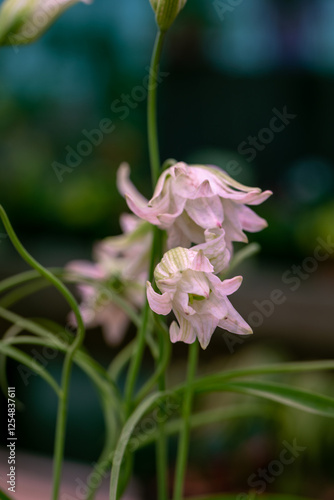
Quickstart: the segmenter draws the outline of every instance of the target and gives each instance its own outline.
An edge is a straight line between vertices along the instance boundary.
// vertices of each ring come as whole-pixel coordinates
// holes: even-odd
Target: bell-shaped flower
[[[93,253],[95,262],[83,261],[75,261],[68,263],[67,269],[74,280],[80,282],[78,289],[82,300],[80,308],[86,327],[102,326],[103,331],[106,341],[111,344],[118,344],[123,338],[130,321],[127,315],[115,302],[115,294],[123,299],[132,307],[139,310],[143,305],[145,297],[144,293],[145,285],[148,275],[150,251],[152,243],[152,234],[149,224],[132,215],[124,214],[121,218],[121,224],[124,234],[119,236],[106,238],[95,245]],[[71,313],[70,320],[74,324],[75,318]]]
[[[235,334],[247,335],[252,333],[252,329],[244,320],[234,308],[227,297],[238,289],[242,281],[242,276],[222,281],[214,274],[214,269],[208,258],[204,256],[202,250],[187,249],[179,247],[167,252],[155,269],[154,276],[156,284],[162,295],[154,291],[151,283],[147,281],[147,297],[151,309],[158,314],[167,315],[173,310],[178,322],[173,322],[170,327],[170,336],[172,342],[182,341],[189,344],[194,342],[197,337],[203,350],[207,347],[214,331],[218,326]]]
[[[0,10],[0,45],[10,45],[15,46],[30,43],[36,39],[67,9],[79,1],[90,4],[92,0],[5,0],[2,4]]]
[[[247,205],[258,205],[267,199],[272,193],[271,191],[262,192],[261,189],[244,186],[234,180],[218,167],[198,165],[189,166],[185,163],[181,162],[170,167],[162,173],[157,183],[152,199],[148,201],[138,192],[129,179],[129,166],[124,163],[120,166],[118,173],[118,189],[125,198],[130,209],[139,217],[151,223],[168,232],[168,248],[173,248],[179,246],[189,248],[192,243],[200,244],[205,242],[205,230],[224,229],[227,247],[231,251],[233,241],[247,242],[247,236],[243,231],[256,232],[261,230],[267,226],[267,222],[252,211]]]

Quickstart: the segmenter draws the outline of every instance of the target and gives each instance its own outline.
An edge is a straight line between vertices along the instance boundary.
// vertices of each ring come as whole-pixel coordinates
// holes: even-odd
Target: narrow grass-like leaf
[[[238,392],[263,398],[278,402],[285,405],[320,415],[334,418],[334,398],[332,398],[305,390],[271,382],[249,381],[239,381],[221,385],[211,386],[209,390],[227,391]]]
[[[244,405],[239,405],[213,409],[193,414],[190,419],[190,425],[191,429],[194,429],[206,426],[212,424],[216,424],[227,420],[263,415],[263,405]],[[165,424],[165,431],[166,435],[171,435],[176,434],[180,431],[183,422],[181,418],[175,418]],[[158,431],[156,431],[140,437],[138,446],[134,449],[140,449],[154,442],[158,436]],[[266,408],[266,415],[269,409]]]
[[[258,375],[270,375],[283,374],[307,372],[313,371],[334,370],[334,360],[316,360],[318,361],[273,364],[246,368],[244,369],[237,369],[227,370],[220,373],[199,378],[194,382],[194,386],[199,388],[203,386],[208,385],[223,383],[227,380]]]
[[[153,408],[158,401],[173,394],[170,392],[159,393],[155,393],[146,398],[136,409],[129,418],[124,426],[117,444],[112,460],[112,467],[110,485],[110,500],[117,500],[117,494],[119,477],[122,463],[128,443],[136,426],[141,419],[149,410]]]
[[[55,380],[44,367],[30,356],[22,352],[18,349],[7,344],[0,340],[0,352],[5,355],[10,357],[15,360],[24,365],[40,376],[53,388],[59,398],[61,395],[61,390],[59,386]]]

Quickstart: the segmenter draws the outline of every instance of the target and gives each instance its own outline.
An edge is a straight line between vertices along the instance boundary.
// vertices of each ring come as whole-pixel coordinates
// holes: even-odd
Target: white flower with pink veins
[[[80,307],[84,322],[87,327],[102,326],[103,331],[106,341],[111,344],[116,344],[122,341],[130,322],[127,315],[113,300],[112,291],[128,302],[130,306],[139,309],[143,306],[145,299],[145,283],[147,279],[152,238],[152,232],[149,224],[130,214],[122,214],[121,219],[121,224],[124,234],[114,237],[107,238],[94,245],[94,256],[95,262],[85,261],[74,261],[69,263],[66,268],[78,281],[83,280],[77,287],[82,299]],[[74,315],[70,314],[70,322],[75,323]],[[85,280],[92,281],[87,283]]]
[[[191,250],[179,247],[168,251],[155,269],[154,276],[156,284],[162,295],[154,291],[151,283],[147,281],[147,297],[151,309],[158,314],[167,315],[173,310],[178,322],[173,322],[170,327],[170,336],[172,342],[182,341],[189,344],[194,342],[197,336],[202,348],[206,349],[216,328],[220,327],[233,333],[244,335],[252,334],[252,329],[234,308],[227,297],[240,287],[242,280],[241,276],[222,281],[214,273],[214,268],[202,251]]]
[[[118,189],[125,198],[131,211],[141,218],[167,231],[168,235],[168,249],[180,246],[188,248],[193,244],[205,243],[205,230],[224,229],[227,247],[231,251],[233,241],[248,242],[247,236],[243,231],[256,232],[262,230],[267,226],[267,222],[252,211],[247,205],[258,205],[265,201],[273,192],[269,191],[262,192],[259,188],[247,187],[235,181],[222,170],[213,166],[194,165],[190,166],[183,162],[179,162],[165,170],[161,175],[157,183],[152,199],[149,201],[138,192],[129,179],[130,168],[125,162],[120,167],[118,173]]]

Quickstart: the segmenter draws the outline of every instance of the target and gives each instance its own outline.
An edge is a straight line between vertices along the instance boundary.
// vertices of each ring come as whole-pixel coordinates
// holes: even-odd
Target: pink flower
[[[118,344],[123,338],[130,322],[127,315],[119,306],[114,303],[112,291],[124,299],[133,307],[137,309],[142,307],[145,299],[144,290],[148,272],[149,260],[152,238],[149,224],[132,215],[124,214],[121,218],[121,224],[124,234],[119,236],[107,238],[96,244],[94,248],[94,256],[95,262],[83,261],[72,261],[67,266],[67,270],[74,275],[77,281],[84,281],[77,287],[82,299],[80,307],[83,318],[87,327],[102,326],[103,332],[107,342],[111,344]],[[70,314],[70,322],[74,322],[74,316]],[[85,280],[91,280],[93,283],[85,283]]]
[[[238,289],[242,281],[242,276],[222,281],[214,274],[214,269],[208,258],[204,256],[202,250],[187,249],[179,247],[167,252],[156,268],[154,274],[155,281],[162,295],[154,291],[151,283],[147,282],[147,297],[151,309],[158,314],[167,315],[173,310],[178,321],[178,325],[174,320],[170,327],[170,336],[172,342],[182,341],[186,343],[193,343],[197,337],[202,348],[206,349],[213,333],[218,326],[231,332],[243,335],[251,334],[252,330],[239,314],[233,307],[227,297]]]
[[[244,231],[256,232],[261,230],[267,226],[266,221],[254,213],[247,205],[258,205],[267,199],[273,192],[269,191],[262,192],[259,188],[247,187],[235,181],[222,170],[217,167],[198,165],[189,166],[185,163],[179,162],[162,173],[157,183],[152,199],[148,201],[138,192],[129,179],[129,166],[124,163],[120,166],[118,174],[118,187],[121,194],[125,196],[129,208],[139,217],[151,223],[168,232],[168,248],[173,248],[179,246],[189,248],[192,243],[200,244],[205,242],[205,230],[224,229],[228,250],[232,249],[232,241],[248,242]]]

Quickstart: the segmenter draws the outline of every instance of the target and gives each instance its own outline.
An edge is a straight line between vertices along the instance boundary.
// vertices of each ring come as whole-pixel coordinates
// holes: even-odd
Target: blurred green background
[[[281,290],[286,300],[269,314],[261,312],[253,338],[240,345],[232,344],[217,332],[202,361],[215,366],[275,360],[308,359],[332,357],[334,346],[334,275],[333,254],[313,268],[306,259],[313,258],[318,239],[334,238],[334,2],[330,0],[255,0],[233,1],[189,0],[168,36],[162,60],[159,90],[159,130],[162,158],[217,164],[241,182],[274,191],[274,196],[256,211],[270,222],[268,229],[249,238],[262,244],[262,254],[238,271],[246,276],[243,286],[232,302],[244,317],[259,317],[259,304],[269,300],[273,290]],[[151,192],[146,135],[145,84],[155,32],[154,17],[148,0],[97,0],[90,6],[79,4],[65,13],[39,41],[27,47],[1,49],[0,108],[0,199],[26,248],[45,265],[61,266],[74,259],[90,258],[92,245],[97,239],[119,233],[118,216],[127,206],[115,188],[116,171],[122,160],[131,163],[133,181],[148,198]],[[327,500],[333,499],[334,464],[329,445],[334,440],[331,422],[284,411],[275,421],[255,418],[244,428],[244,445],[240,444],[240,427],[222,429],[232,438],[200,438],[192,460],[196,471],[204,457],[216,450],[216,476],[230,474],[226,458],[231,451],[236,464],[248,442],[251,450],[262,450],[258,463],[266,462],[281,450],[279,439],[300,436],[308,450],[299,469],[291,469],[291,479],[284,476],[270,488],[308,494]],[[10,363],[9,370],[27,406],[19,421],[21,448],[46,453],[51,452],[55,402],[42,382],[32,376],[27,385],[19,378],[15,365]],[[87,381],[75,372],[67,456],[92,462],[103,441],[102,417],[94,407],[94,397]],[[53,291],[37,294],[16,309],[23,314],[45,316],[65,322],[68,309]],[[4,277],[25,268],[0,228],[0,274]],[[99,330],[88,332],[87,346],[106,365],[115,351],[105,347]],[[215,486],[220,489],[245,491],[254,456],[251,452],[239,476]],[[146,479],[148,499],[154,479],[154,456],[146,453],[145,460],[138,460],[137,473]],[[291,116],[279,133],[268,129],[274,116],[285,111]],[[176,345],[175,358],[181,373],[188,348]],[[203,491],[213,482],[209,472],[203,474]],[[49,359],[49,367],[58,374],[61,361]],[[295,290],[287,280],[286,273],[300,280]],[[257,138],[256,148],[249,152],[249,136]],[[327,378],[319,380],[318,388],[329,388]],[[36,427],[43,438],[36,445]],[[291,266],[302,266],[300,272]]]

